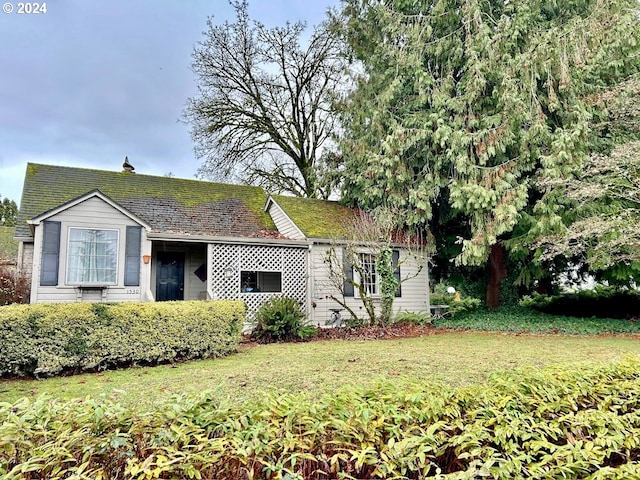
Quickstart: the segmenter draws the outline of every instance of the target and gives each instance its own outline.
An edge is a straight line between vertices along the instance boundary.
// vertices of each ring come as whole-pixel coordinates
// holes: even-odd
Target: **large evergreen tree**
[[[364,70],[345,110],[346,135],[342,147],[345,163],[344,198],[367,209],[383,204],[404,209],[403,221],[414,226],[431,222],[436,211],[443,210],[460,224],[458,265],[479,265],[489,260],[494,281],[504,275],[502,240],[511,236],[515,227],[526,225],[527,233],[535,235],[551,232],[562,225],[559,190],[542,186],[547,179],[567,178],[579,170],[596,143],[591,124],[606,113],[593,98],[638,70],[640,37],[637,0],[509,0],[445,0],[423,1],[389,0],[344,0],[341,18],[346,39]]]
[[[606,109],[606,115],[594,122],[593,127],[598,141],[592,154],[583,163],[581,171],[574,176],[564,179],[547,179],[540,183],[546,188],[561,192],[565,205],[563,220],[564,226],[542,236],[529,236],[532,246],[537,248],[537,254],[541,260],[552,260],[560,257],[571,258],[579,271],[585,271],[609,282],[629,284],[640,280],[640,140],[640,73],[613,88],[594,97],[593,101]]]
[[[5,198],[0,202],[0,225],[14,227],[16,224],[18,209],[17,205],[15,201]]]

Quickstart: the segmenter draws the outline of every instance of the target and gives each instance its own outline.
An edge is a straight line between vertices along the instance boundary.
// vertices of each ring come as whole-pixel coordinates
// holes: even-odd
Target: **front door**
[[[156,301],[184,300],[184,271],[185,255],[181,252],[157,252],[156,291]]]

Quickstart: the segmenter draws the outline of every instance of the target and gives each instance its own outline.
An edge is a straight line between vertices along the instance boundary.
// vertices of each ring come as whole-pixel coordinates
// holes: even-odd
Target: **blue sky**
[[[54,0],[46,2],[46,14],[17,14],[18,1],[1,1],[14,6],[13,13],[0,13],[0,196],[19,201],[27,162],[43,163],[113,170],[120,170],[126,154],[138,173],[160,175],[170,172],[179,177],[193,178],[200,163],[194,156],[188,126],[178,121],[188,97],[195,95],[195,79],[190,69],[191,53],[195,44],[202,39],[208,17],[213,16],[215,24],[234,19],[233,9],[226,0]],[[286,21],[306,21],[309,29],[323,20],[327,9],[338,5],[339,0],[249,0],[250,17],[269,26],[283,25]]]

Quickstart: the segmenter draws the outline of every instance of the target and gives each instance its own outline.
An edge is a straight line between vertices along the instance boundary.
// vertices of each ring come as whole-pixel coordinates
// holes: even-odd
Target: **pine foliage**
[[[346,140],[342,144],[345,160],[344,196],[364,208],[387,205],[404,209],[403,221],[412,225],[428,223],[439,201],[446,201],[469,222],[470,234],[462,239],[462,252],[457,259],[460,264],[480,264],[485,261],[491,246],[513,231],[527,209],[533,235],[561,228],[561,191],[539,187],[547,181],[568,178],[578,171],[596,145],[594,120],[606,117],[606,111],[593,99],[638,71],[639,20],[637,0],[570,0],[565,2],[517,0],[512,1],[442,0],[428,2],[347,0],[341,15],[344,33],[356,57],[362,62],[363,70],[345,111]]]

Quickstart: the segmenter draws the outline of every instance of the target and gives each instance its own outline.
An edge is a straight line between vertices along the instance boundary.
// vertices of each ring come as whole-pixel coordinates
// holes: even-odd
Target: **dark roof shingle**
[[[259,187],[215,183],[211,182],[119,172],[28,163],[16,230],[16,237],[31,237],[27,221],[61,205],[97,189],[142,220],[149,224],[154,232],[196,235],[254,237],[276,231],[272,220],[263,209],[267,197],[264,191]]]

